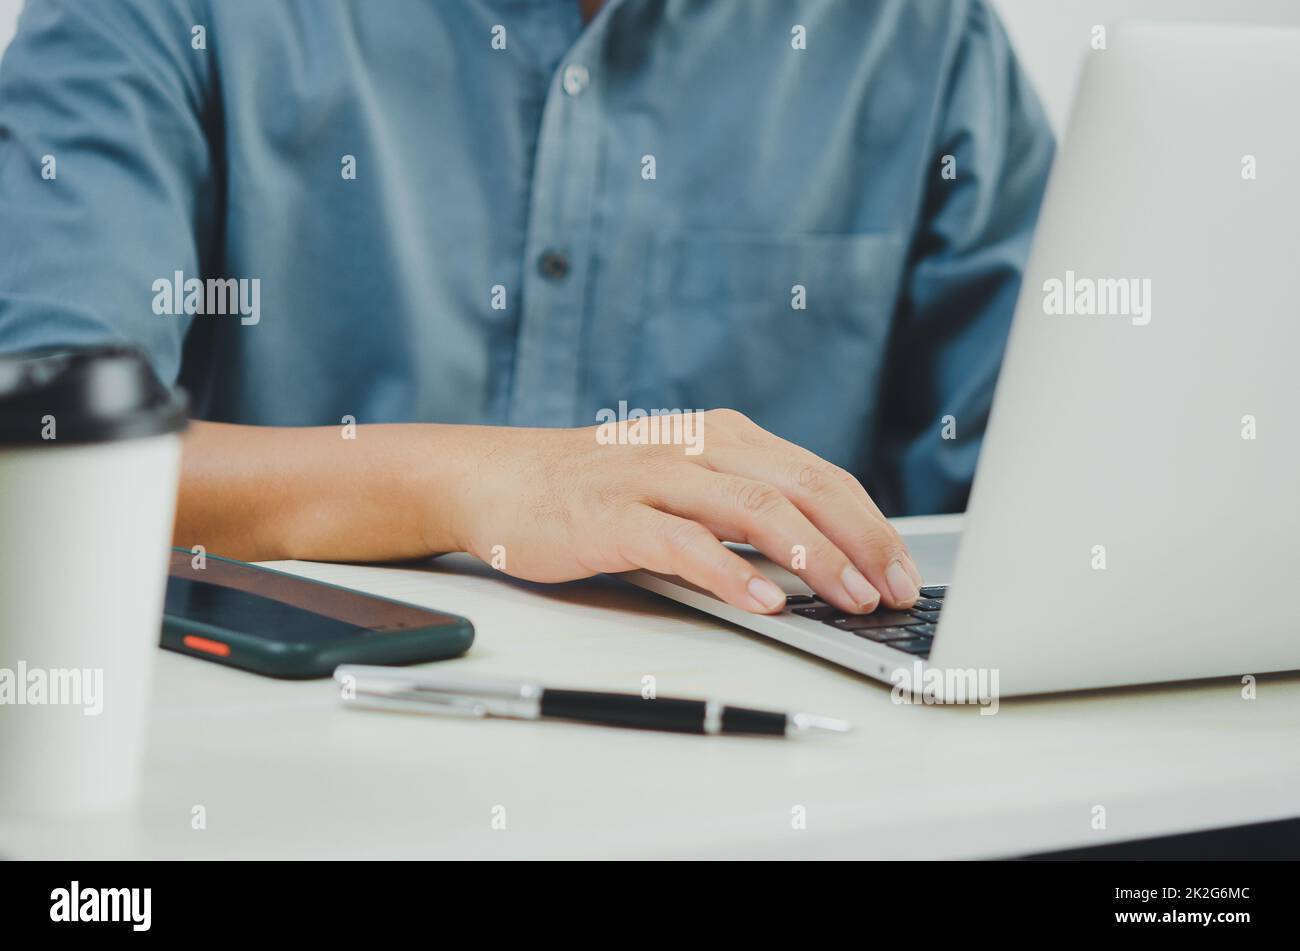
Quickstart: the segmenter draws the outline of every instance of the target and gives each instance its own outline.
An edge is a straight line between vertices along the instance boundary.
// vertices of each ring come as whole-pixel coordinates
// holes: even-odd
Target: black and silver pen
[[[549,688],[539,684],[451,677],[391,667],[344,665],[335,670],[334,676],[341,688],[344,702],[352,706],[475,718],[560,719],[613,726],[699,734],[724,734],[785,736],[816,732],[845,733],[850,725],[843,720],[806,713],[786,713],[731,706],[716,701],[668,698],[646,699],[634,694]]]

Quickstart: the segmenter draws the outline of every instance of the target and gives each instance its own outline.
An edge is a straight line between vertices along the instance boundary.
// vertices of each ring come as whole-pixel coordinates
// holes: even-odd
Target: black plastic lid
[[[128,347],[105,346],[36,350],[0,356],[0,447],[97,443],[172,433],[186,428],[187,402],[183,391],[164,388],[141,353]]]

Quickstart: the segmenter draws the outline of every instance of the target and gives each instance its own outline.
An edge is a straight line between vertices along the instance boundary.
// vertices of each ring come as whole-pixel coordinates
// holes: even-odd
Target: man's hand
[[[616,444],[599,443],[596,427],[572,430],[474,428],[469,454],[476,462],[458,492],[450,529],[457,545],[512,575],[530,580],[552,582],[641,568],[680,576],[740,608],[766,614],[783,608],[783,592],[721,541],[747,542],[800,577],[825,600],[848,612],[871,612],[882,600],[890,607],[908,607],[916,600],[921,578],[905,546],[858,481],[847,472],[766,431],[736,411],[715,409],[702,415],[703,452],[690,456],[682,445],[643,445],[633,432]],[[644,419],[623,426],[649,426]]]
[[[517,578],[551,582],[640,568],[675,574],[745,610],[768,613],[783,608],[783,593],[722,541],[748,542],[801,577],[822,597],[847,612],[870,612],[880,604],[904,608],[916,600],[921,579],[902,541],[852,475],[765,431],[735,411],[715,410],[702,414],[702,452],[689,455],[681,444],[640,445],[635,437],[602,444],[597,428],[544,429],[428,424],[295,428],[259,427],[195,422],[186,437],[175,538],[180,547],[202,544],[212,553],[249,560],[292,558],[331,561],[384,561],[465,549]]]

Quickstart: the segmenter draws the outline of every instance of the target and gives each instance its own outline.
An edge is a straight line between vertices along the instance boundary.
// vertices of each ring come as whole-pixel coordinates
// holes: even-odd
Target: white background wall
[[[1300,0],[992,0],[1004,19],[1023,60],[1057,126],[1062,125],[1067,114],[1081,60],[1087,50],[1092,26],[1124,18],[1170,19],[1275,23],[1300,26]],[[23,0],[0,0],[0,50],[9,42]],[[462,2],[458,0],[438,0],[438,2]],[[929,0],[910,0],[921,4]]]
[[[7,45],[13,33],[18,12],[22,5],[22,0],[0,0],[0,51]]]

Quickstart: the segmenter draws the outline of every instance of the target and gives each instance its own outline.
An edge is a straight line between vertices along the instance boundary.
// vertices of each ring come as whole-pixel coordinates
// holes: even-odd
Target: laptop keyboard
[[[897,611],[878,608],[874,613],[863,615],[849,614],[824,603],[814,595],[792,595],[787,597],[787,610],[795,614],[922,658],[928,657],[948,586],[924,586],[920,588],[921,596],[912,608],[906,611]]]

